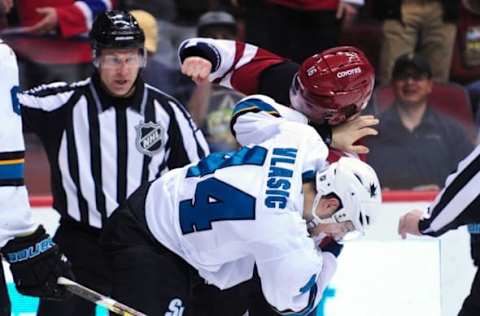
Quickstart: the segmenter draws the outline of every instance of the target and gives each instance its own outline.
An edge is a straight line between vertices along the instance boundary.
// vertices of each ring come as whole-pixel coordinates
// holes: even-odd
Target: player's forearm
[[[322,252],[318,254],[321,255],[323,259],[323,265],[322,270],[320,273],[317,283],[317,285],[320,291],[320,296],[322,296],[324,291],[330,282],[337,268],[337,260],[334,254],[329,252]]]
[[[209,61],[212,67],[211,72],[208,78],[210,82],[214,82],[226,87],[234,89],[248,95],[257,93],[259,90],[260,77],[265,70],[276,64],[285,63],[285,59],[253,45],[238,41],[226,40],[219,40],[203,38],[193,38],[185,41],[180,45],[179,52],[179,57],[181,64],[189,57],[200,57]]]
[[[322,269],[319,273],[315,283],[310,285],[308,292],[306,288],[308,285],[300,290],[301,292],[299,296],[308,296],[307,304],[303,310],[299,311],[295,311],[300,315],[307,315],[317,307],[323,296],[323,292],[327,287],[331,280],[336,270],[337,264],[336,259],[334,255],[328,252],[319,252],[319,256],[321,256],[323,261]],[[280,312],[280,314],[291,315],[291,311],[283,311],[285,312]]]

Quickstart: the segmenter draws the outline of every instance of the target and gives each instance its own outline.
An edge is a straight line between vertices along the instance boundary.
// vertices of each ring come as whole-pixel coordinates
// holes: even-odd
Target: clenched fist
[[[207,59],[200,57],[187,57],[181,66],[181,70],[183,74],[190,77],[195,83],[199,85],[204,84],[209,82],[208,77],[210,74],[212,68],[212,64]]]

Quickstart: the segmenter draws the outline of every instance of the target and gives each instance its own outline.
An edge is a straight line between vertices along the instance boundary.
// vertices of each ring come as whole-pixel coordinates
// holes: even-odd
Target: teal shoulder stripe
[[[17,163],[19,164],[0,165],[0,180],[13,179],[23,179],[24,175],[24,164],[22,163]]]
[[[196,165],[189,167],[187,172],[186,177],[199,177],[214,173],[218,169],[235,166],[246,165],[251,165],[262,166],[265,162],[267,154],[267,149],[259,146],[255,146],[251,148],[245,146],[235,152],[219,152],[213,153],[204,158]]]
[[[239,114],[244,112],[248,112],[252,111],[257,112],[263,111],[271,114],[271,115],[279,117],[280,115],[279,113],[274,107],[267,103],[259,99],[251,98],[245,100],[238,103],[235,107],[233,111],[233,116],[235,116]]]
[[[313,170],[309,170],[302,173],[302,181],[303,183],[313,181],[315,178],[315,171]]]

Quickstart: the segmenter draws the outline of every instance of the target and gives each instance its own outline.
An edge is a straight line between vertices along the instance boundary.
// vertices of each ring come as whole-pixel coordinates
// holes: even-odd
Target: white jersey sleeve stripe
[[[18,98],[22,106],[43,111],[50,112],[54,111],[66,104],[73,94],[76,86],[89,84],[89,80],[86,80],[70,85],[64,82],[57,82],[37,87],[18,94]]]

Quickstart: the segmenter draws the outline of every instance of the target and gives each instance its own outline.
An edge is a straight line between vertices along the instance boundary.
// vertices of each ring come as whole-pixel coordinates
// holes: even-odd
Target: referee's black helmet
[[[96,18],[90,32],[90,38],[95,58],[99,55],[100,50],[106,48],[116,48],[120,49],[125,48],[135,48],[144,49],[145,36],[143,31],[134,17],[129,13],[125,11],[115,10],[100,13]]]

